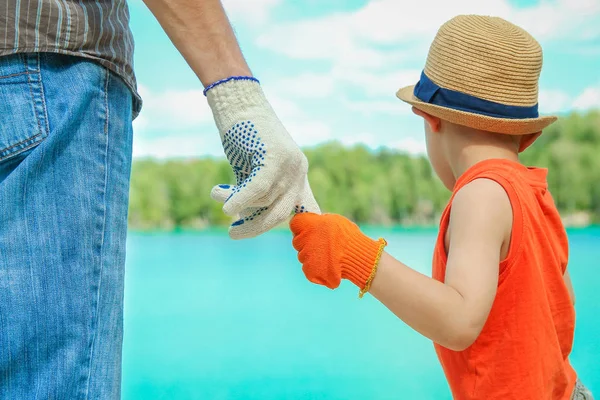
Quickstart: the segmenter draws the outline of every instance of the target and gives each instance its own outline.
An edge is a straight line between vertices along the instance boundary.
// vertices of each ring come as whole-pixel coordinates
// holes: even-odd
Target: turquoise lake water
[[[291,235],[285,231],[273,232],[252,240],[231,241],[224,230],[194,233],[129,234],[126,280],[125,333],[123,368],[123,399],[261,399],[451,399],[450,393],[430,342],[412,330],[370,296],[357,300],[357,288],[346,282],[335,292],[312,284],[305,279],[291,244]],[[600,398],[600,228],[570,231],[570,271],[576,294],[577,323],[571,360],[583,382]],[[365,230],[372,237],[384,236],[389,242],[388,251],[415,269],[430,275],[431,252],[435,241],[436,230],[373,229]]]

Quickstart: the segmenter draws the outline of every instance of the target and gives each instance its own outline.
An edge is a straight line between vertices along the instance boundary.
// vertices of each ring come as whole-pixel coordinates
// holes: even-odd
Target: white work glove
[[[221,138],[225,153],[236,176],[236,185],[221,184],[214,187],[211,193],[211,198],[224,203],[223,210],[227,215],[237,216],[238,220],[231,225],[229,232],[231,239],[239,239],[255,237],[267,231],[286,220],[292,211],[321,213],[319,207],[312,193],[307,179],[308,163],[306,158],[284,127],[265,97],[258,81],[247,79],[232,79],[208,88],[206,94]]]

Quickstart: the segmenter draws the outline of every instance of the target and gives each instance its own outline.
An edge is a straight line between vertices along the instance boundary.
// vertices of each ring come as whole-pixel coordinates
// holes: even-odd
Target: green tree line
[[[383,148],[375,151],[361,145],[345,147],[335,141],[304,150],[310,164],[309,177],[314,194],[323,211],[343,214],[359,223],[382,224],[434,224],[450,195],[435,175],[425,156],[412,156],[401,152]],[[199,228],[230,223],[231,219],[222,213],[220,205],[208,196],[214,184],[234,181],[229,165],[224,158],[200,158],[192,160],[155,161],[150,159],[135,161],[133,165],[129,215],[131,228],[140,229],[168,229],[176,227]],[[550,126],[532,147],[521,155],[523,164],[549,168],[548,182],[559,210],[566,216],[578,213],[588,215],[590,222],[600,222],[600,111],[592,111],[585,114],[572,113]]]

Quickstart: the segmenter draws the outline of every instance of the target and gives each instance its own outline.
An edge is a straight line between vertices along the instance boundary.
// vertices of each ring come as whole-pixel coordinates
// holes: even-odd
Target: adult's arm
[[[231,76],[250,76],[251,72],[243,56],[232,28],[220,0],[143,0],[154,15],[170,39],[200,80],[204,86]]]

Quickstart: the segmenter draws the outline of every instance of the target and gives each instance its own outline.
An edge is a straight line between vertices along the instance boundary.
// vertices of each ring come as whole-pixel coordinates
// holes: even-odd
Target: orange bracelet
[[[380,245],[376,259],[370,275],[365,284],[365,287],[359,291],[359,298],[362,298],[370,289],[373,280],[376,274],[380,259],[384,249],[387,245],[387,241],[383,238],[379,238]]]

